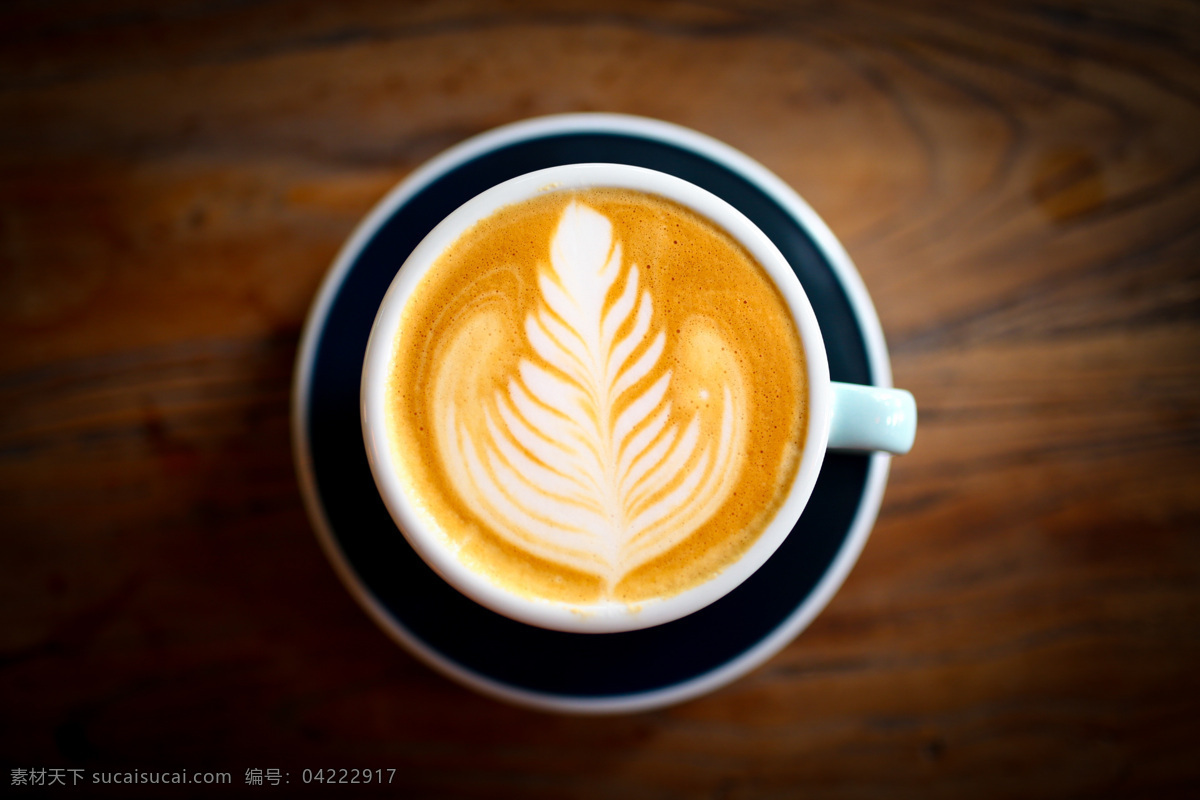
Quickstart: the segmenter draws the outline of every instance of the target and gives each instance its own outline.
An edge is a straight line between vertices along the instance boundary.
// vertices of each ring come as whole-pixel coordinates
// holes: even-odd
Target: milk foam
[[[417,511],[465,566],[518,593],[582,603],[611,598],[632,602],[677,593],[716,574],[748,548],[769,522],[793,477],[803,441],[806,394],[798,335],[780,295],[759,265],[719,228],[667,200],[626,190],[598,189],[545,195],[502,210],[465,233],[431,268],[406,305],[394,353],[389,410],[394,461]]]
[[[471,510],[508,543],[541,558],[600,576],[610,590],[633,569],[677,546],[705,523],[729,496],[739,476],[747,425],[744,382],[736,362],[726,357],[724,384],[713,387],[710,402],[720,410],[669,424],[671,371],[662,365],[666,336],[654,320],[654,302],[649,291],[639,289],[639,266],[625,263],[608,218],[576,201],[565,209],[551,242],[549,267],[539,275],[540,304],[526,318],[523,332],[536,357],[523,359],[503,389],[482,397],[470,377],[484,328],[497,325],[483,319],[460,328],[434,375],[434,413],[437,449],[453,486]]]

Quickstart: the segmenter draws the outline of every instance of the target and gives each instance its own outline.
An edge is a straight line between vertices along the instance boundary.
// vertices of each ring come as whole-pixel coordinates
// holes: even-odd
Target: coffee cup
[[[531,625],[576,633],[624,632],[677,620],[720,599],[760,568],[791,532],[812,492],[828,449],[907,453],[915,435],[916,405],[907,391],[831,382],[821,330],[802,287],[778,248],[748,218],[717,196],[674,176],[625,164],[573,164],[529,173],[485,190],[443,219],[409,255],[383,298],[369,337],[362,371],[361,416],[368,461],[380,495],[406,541],[448,584],[494,612]]]

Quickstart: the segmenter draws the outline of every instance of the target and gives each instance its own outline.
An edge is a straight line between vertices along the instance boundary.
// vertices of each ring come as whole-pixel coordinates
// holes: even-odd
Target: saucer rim
[[[891,366],[882,328],[867,290],[850,257],[825,223],[793,189],[759,163],[729,145],[685,127],[658,120],[622,114],[576,113],[545,116],[511,123],[467,139],[423,164],[386,194],[365,217],[343,245],[323,281],[306,318],[297,353],[292,392],[292,443],[296,470],[306,511],[322,548],[341,581],[364,610],[391,638],[431,668],[485,695],[528,708],[562,713],[595,714],[628,713],[666,707],[715,691],[762,665],[795,639],[828,604],[861,554],[879,511],[890,466],[890,455],[872,454],[857,510],[837,553],[814,588],[781,624],[743,653],[720,666],[685,681],[643,692],[597,697],[540,692],[507,684],[464,666],[441,654],[405,627],[362,582],[342,550],[319,497],[308,435],[310,386],[315,359],[333,303],[362,250],[397,210],[441,175],[491,151],[523,141],[574,133],[609,133],[659,141],[690,150],[732,170],[758,186],[800,225],[825,257],[847,297],[861,335],[874,386],[891,387]]]

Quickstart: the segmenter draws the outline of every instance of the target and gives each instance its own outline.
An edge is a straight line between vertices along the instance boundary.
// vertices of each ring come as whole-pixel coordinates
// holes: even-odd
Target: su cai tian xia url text
[[[234,774],[230,772],[204,772],[183,770],[169,771],[126,770],[122,771],[90,771],[80,768],[12,768],[8,785],[16,787],[74,786],[91,784],[106,785],[234,785]],[[391,784],[397,771],[393,768],[319,768],[298,770],[294,776],[303,784]],[[247,768],[240,783],[251,786],[278,786],[292,783],[293,772],[274,768]]]

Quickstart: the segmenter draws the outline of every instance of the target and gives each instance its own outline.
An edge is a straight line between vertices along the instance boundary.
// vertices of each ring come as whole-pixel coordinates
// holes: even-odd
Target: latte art
[[[394,344],[387,405],[391,448],[402,485],[422,521],[463,565],[516,594],[580,603],[614,600],[633,602],[669,596],[709,580],[739,558],[771,521],[796,473],[806,420],[804,358],[794,323],[776,287],[744,248],[711,222],[665,199],[630,190],[593,189],[550,193],[502,209],[469,229],[435,261],[406,302]]]
[[[564,210],[551,243],[549,268],[538,275],[539,306],[525,318],[524,335],[537,358],[523,358],[503,388],[479,397],[472,367],[481,331],[496,324],[484,312],[460,328],[434,373],[434,415],[437,450],[452,485],[471,511],[514,548],[601,578],[607,593],[635,568],[681,544],[716,512],[732,491],[740,470],[747,426],[744,384],[737,362],[721,349],[712,354],[721,383],[700,391],[699,401],[709,408],[672,423],[671,370],[664,367],[665,334],[655,322],[652,294],[639,285],[639,265],[626,262],[608,218],[574,201]]]

